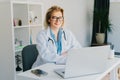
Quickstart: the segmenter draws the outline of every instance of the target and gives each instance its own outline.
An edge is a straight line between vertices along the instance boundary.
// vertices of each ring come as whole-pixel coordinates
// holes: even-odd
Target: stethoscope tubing
[[[48,42],[51,41],[53,45],[54,43],[54,42],[49,36],[48,41]],[[66,40],[65,30],[64,32],[63,30],[64,39]]]

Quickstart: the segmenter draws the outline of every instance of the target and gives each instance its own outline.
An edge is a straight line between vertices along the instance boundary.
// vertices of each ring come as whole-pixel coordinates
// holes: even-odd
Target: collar
[[[46,28],[47,32],[46,31],[48,38],[52,39],[53,40],[50,33],[50,26],[48,26],[47,30]],[[63,36],[65,32],[64,31],[62,27],[62,31],[63,35],[62,33]]]

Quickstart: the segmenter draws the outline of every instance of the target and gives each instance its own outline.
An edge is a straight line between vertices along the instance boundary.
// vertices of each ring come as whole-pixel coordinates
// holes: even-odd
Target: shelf
[[[26,25],[24,26],[12,26],[16,29],[17,28],[25,28],[30,27]]]
[[[23,52],[21,52],[25,46],[32,44],[30,42],[32,39],[33,44],[36,43],[36,36],[38,32],[42,29],[42,6],[40,1],[36,2],[37,1],[23,0],[15,0],[10,2],[11,6],[10,8],[11,12],[11,23],[13,31],[14,35],[13,33],[14,43],[15,43],[17,44],[14,44],[15,50],[15,55],[19,55]],[[24,46],[19,46],[20,44]]]
[[[29,2],[25,1],[11,1],[12,4],[27,4]]]
[[[25,46],[19,46],[15,47],[15,52],[21,52],[22,50]]]
[[[30,27],[32,25],[33,26],[37,25],[38,27],[40,25],[41,27],[42,21],[42,11],[41,13],[42,9],[41,5],[35,4],[29,4],[29,10],[28,15]]]
[[[34,27],[43,26],[41,24],[30,24],[30,27]]]
[[[1,3],[0,4],[1,14],[0,18],[1,16],[2,21],[0,25],[1,27],[1,32],[0,30],[1,34],[2,38],[1,37],[2,41],[1,39],[2,48],[0,52],[5,54],[2,55],[6,57],[4,60],[4,57],[0,59],[5,61],[5,62],[4,66],[5,65],[9,66],[7,61],[10,60],[10,64],[13,63],[10,67],[11,67],[12,72],[15,72],[15,68],[14,70],[16,64],[14,64],[17,62],[16,57],[16,55],[21,55],[22,53],[23,48],[26,46],[32,44],[30,43],[31,39],[31,35],[32,35],[32,39],[33,41],[31,42],[35,43],[37,33],[39,32],[42,26],[41,24],[43,24],[42,19],[43,16],[42,15],[43,11],[42,13],[42,8],[41,1],[38,1],[36,4],[36,1],[30,2],[30,0],[12,0],[8,1],[4,1]],[[34,13],[33,22],[31,22],[35,24],[30,24],[30,21],[29,14],[31,10]],[[6,36],[4,39],[3,35]],[[19,46],[19,45],[23,45],[24,46]],[[36,17],[37,15],[37,19]],[[3,69],[2,71],[4,71]],[[17,71],[16,73],[18,73]],[[22,59],[22,56],[21,57]],[[9,59],[10,58],[12,59]]]
[[[13,25],[18,26],[19,22],[20,19],[21,21],[21,25],[28,25],[28,5],[27,4],[23,4],[19,3],[21,4],[17,3],[13,3],[15,4],[12,4],[13,10]]]
[[[92,43],[91,46],[100,46],[109,45],[105,43],[106,44],[102,44]]]

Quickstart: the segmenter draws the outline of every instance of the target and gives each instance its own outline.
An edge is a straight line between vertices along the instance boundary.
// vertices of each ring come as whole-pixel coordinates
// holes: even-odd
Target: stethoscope
[[[54,42],[49,36],[48,41],[48,42],[51,41],[53,45],[54,43]],[[66,40],[65,30],[64,32],[63,30],[64,39]]]

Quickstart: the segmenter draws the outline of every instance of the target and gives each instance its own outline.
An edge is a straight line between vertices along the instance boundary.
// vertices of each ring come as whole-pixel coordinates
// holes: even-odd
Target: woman
[[[61,7],[55,6],[51,6],[53,7],[49,8],[47,13],[46,14],[46,19],[45,21],[47,25],[46,29],[43,30],[38,33],[37,38],[37,48],[39,52],[39,54],[37,58],[37,59],[33,65],[33,67],[35,67],[45,63],[52,63],[61,64],[65,64],[67,52],[71,49],[74,48],[79,48],[81,47],[79,43],[75,38],[73,34],[69,31],[63,28],[64,20],[64,11]]]

